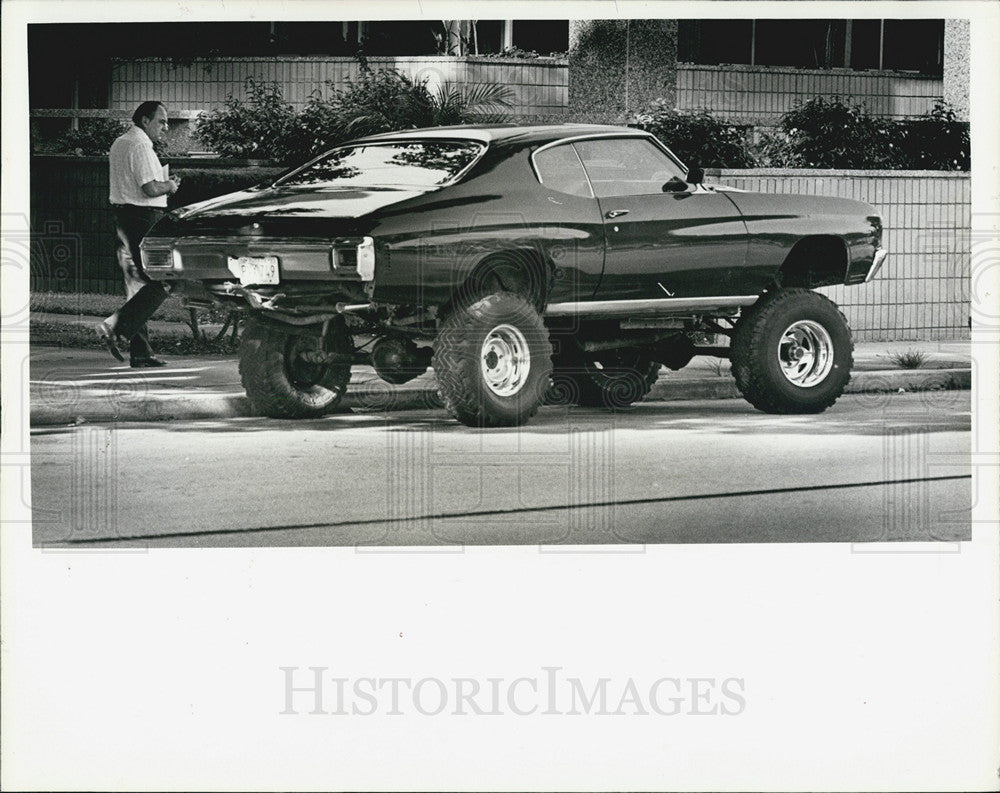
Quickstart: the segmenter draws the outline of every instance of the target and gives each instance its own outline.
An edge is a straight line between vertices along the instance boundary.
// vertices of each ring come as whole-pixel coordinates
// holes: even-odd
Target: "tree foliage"
[[[687,166],[740,168],[753,167],[754,161],[747,142],[745,130],[716,118],[706,111],[690,113],[671,108],[665,100],[658,99],[644,112],[638,115],[636,120],[639,127],[653,133],[671,149]]]
[[[364,65],[359,78],[340,88],[330,80],[326,84],[326,91],[314,91],[302,112],[296,114],[291,106],[284,102],[279,85],[247,80],[246,100],[230,96],[224,109],[201,114],[194,134],[203,144],[225,156],[295,162],[314,156],[346,140],[384,132],[478,121],[501,121],[507,119],[504,111],[512,107],[510,90],[504,85],[489,83],[461,86],[442,84],[435,92],[429,89],[426,80],[417,82],[395,69],[370,70]]]
[[[51,153],[66,153],[87,156],[107,155],[114,140],[129,129],[131,122],[108,118],[84,118],[79,121],[79,128],[63,133],[50,144]]]
[[[783,115],[778,128],[759,128],[751,135],[743,128],[717,119],[706,111],[684,112],[672,108],[663,100],[657,100],[637,118],[638,125],[657,135],[688,165],[729,168],[764,167],[834,169],[968,170],[970,166],[969,124],[956,120],[955,112],[945,103],[938,101],[931,112],[920,118],[893,120],[871,115],[863,104],[852,103],[837,97],[817,97],[798,104]]]
[[[817,97],[795,107],[784,115],[779,129],[762,135],[757,147],[756,159],[759,165],[774,167],[812,168],[939,170],[970,170],[969,124],[956,120],[954,111],[944,102],[938,101],[931,112],[920,118],[900,120],[889,120],[870,115],[863,104],[851,104],[836,97],[829,100]]]
[[[895,122],[869,115],[863,104],[849,104],[836,97],[829,100],[819,97],[799,104],[782,116],[781,129],[787,139],[791,167],[854,169],[875,169],[892,167],[899,160],[896,150]]]
[[[223,108],[201,113],[195,123],[194,136],[210,149],[224,156],[245,159],[275,159],[281,161],[288,159],[288,143],[295,137],[296,115],[291,105],[285,102],[279,84],[261,82],[249,77],[245,82],[246,100],[229,95]]]

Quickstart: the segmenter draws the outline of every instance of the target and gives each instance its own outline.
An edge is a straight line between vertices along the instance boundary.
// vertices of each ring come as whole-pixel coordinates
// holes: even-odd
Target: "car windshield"
[[[338,148],[299,170],[279,180],[275,186],[302,186],[309,185],[339,187],[429,187],[441,184],[453,178],[474,160],[485,147],[482,143],[474,141],[444,140],[416,140],[387,143],[374,143]]]

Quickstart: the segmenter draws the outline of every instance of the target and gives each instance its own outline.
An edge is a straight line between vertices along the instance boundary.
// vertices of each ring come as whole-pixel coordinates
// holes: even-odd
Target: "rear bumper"
[[[874,254],[872,263],[865,277],[864,282],[867,283],[871,281],[879,271],[887,259],[888,251],[883,248],[877,248]]]

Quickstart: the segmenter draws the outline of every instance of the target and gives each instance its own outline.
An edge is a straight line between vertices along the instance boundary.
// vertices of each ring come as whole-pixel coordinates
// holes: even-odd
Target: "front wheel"
[[[321,416],[339,403],[347,389],[351,374],[350,363],[342,362],[329,363],[324,360],[331,353],[349,360],[353,345],[344,323],[334,320],[324,342],[318,334],[309,333],[302,329],[259,320],[252,320],[244,333],[239,356],[239,369],[242,383],[256,413],[275,418],[308,418]]]
[[[843,392],[850,378],[853,344],[846,320],[835,304],[824,296],[806,289],[790,288],[766,296],[737,323],[731,346],[732,371],[738,387],[748,402],[764,412],[780,414],[818,413],[833,405]]]
[[[513,293],[499,292],[459,305],[442,324],[436,343],[432,362],[442,400],[453,416],[466,425],[483,427],[516,426],[523,424],[537,411],[548,384],[551,371],[551,348],[546,327],[534,306],[522,296]]]

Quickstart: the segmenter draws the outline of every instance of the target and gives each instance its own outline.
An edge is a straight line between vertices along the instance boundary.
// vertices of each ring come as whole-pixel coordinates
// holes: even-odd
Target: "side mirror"
[[[662,186],[662,192],[681,192],[688,190],[689,186],[686,182],[678,177],[674,176]]]
[[[704,177],[704,170],[699,167],[695,166],[690,168],[687,177],[687,183],[695,185],[703,183]]]

